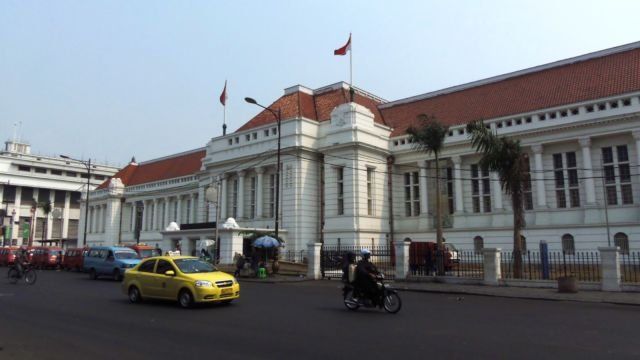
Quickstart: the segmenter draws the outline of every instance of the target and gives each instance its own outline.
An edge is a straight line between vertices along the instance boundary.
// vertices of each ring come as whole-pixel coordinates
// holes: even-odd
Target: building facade
[[[129,165],[93,193],[89,220],[94,244],[133,240],[137,222],[143,240],[162,241],[162,231],[172,220],[180,224],[213,221],[218,210],[222,220],[233,217],[242,228],[273,228],[275,219],[276,153],[278,138],[281,142],[280,199],[280,224],[289,250],[304,250],[309,242],[374,245],[403,240],[435,241],[435,196],[442,198],[446,241],[464,248],[498,247],[511,249],[513,216],[510,198],[501,188],[497,175],[478,166],[479,156],[472,147],[464,125],[479,118],[496,134],[518,139],[529,156],[530,173],[525,179],[526,227],[523,232],[526,248],[535,249],[540,241],[546,241],[552,249],[571,251],[615,244],[625,250],[639,247],[640,193],[640,42],[610,49],[401,100],[390,102],[357,88],[354,102],[350,101],[348,84],[339,83],[318,89],[296,86],[286,89],[284,95],[268,107],[282,111],[280,134],[273,114],[264,110],[233,133],[211,139],[204,148],[144,163]],[[435,165],[433,156],[416,151],[405,130],[423,114],[433,116],[450,127],[441,157],[441,194],[435,193]],[[206,200],[208,189],[218,189],[219,198]]]
[[[4,151],[0,152],[0,199],[2,206],[3,245],[27,245],[30,239],[33,245],[59,245],[67,247],[76,246],[78,238],[82,242],[83,228],[79,227],[81,195],[86,192],[88,174],[85,165],[73,160],[35,155],[31,154],[30,145],[21,141],[11,140],[6,142]],[[89,183],[92,190],[118,171],[117,167],[100,164],[93,164]],[[51,203],[51,211],[47,215],[43,209],[45,203]]]

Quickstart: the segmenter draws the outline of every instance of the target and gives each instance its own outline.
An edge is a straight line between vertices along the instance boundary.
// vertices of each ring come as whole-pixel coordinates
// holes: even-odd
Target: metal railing
[[[280,252],[279,257],[280,260],[285,261],[299,263],[305,263],[305,265],[308,261],[307,255],[307,251],[305,250],[293,251],[295,250],[285,250]]]
[[[522,277],[519,279],[528,280],[556,280],[560,277],[569,276],[574,276],[578,281],[597,282],[601,280],[600,264],[601,264],[599,253],[596,251],[584,251],[569,253],[562,251],[550,251],[546,253],[531,251],[526,251],[522,253]],[[512,252],[501,252],[501,271],[503,279],[514,279],[514,260]]]
[[[620,254],[621,263],[620,261],[622,280],[623,283],[640,283],[640,252],[629,252]]]
[[[453,276],[463,278],[483,279],[484,275],[484,259],[483,255],[472,250],[459,250],[445,253],[438,253],[434,254],[432,259],[426,259],[430,255],[424,254],[414,253],[410,255],[409,264],[410,275],[419,277],[424,276],[432,276],[436,275],[437,264],[442,260],[438,259],[439,256],[444,257],[444,276]]]
[[[323,245],[321,251],[321,273],[323,278],[336,278],[340,279],[342,275],[343,260],[349,252],[354,253],[357,263],[361,258],[360,251],[365,248],[371,251],[371,256],[370,261],[384,274],[386,279],[393,279],[395,275],[395,260],[390,246],[383,245],[379,246],[351,246],[329,245]]]

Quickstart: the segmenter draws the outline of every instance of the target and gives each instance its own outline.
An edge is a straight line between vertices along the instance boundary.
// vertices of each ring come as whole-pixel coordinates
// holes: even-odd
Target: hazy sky
[[[124,165],[134,154],[138,162],[200,147],[211,138],[222,134],[222,107],[218,101],[225,79],[229,80],[227,111],[228,131],[233,132],[257,113],[259,109],[242,101],[248,95],[267,105],[282,95],[284,88],[297,84],[315,88],[348,79],[348,57],[333,56],[333,50],[343,45],[353,31],[354,84],[390,101],[640,40],[640,1],[522,1],[344,1],[98,1],[44,1],[0,0],[0,138],[11,139],[15,122],[22,122],[22,139],[31,143],[33,152],[48,155],[64,154]]]

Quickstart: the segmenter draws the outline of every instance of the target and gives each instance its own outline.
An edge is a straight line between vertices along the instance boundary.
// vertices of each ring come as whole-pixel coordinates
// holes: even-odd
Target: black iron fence
[[[630,252],[625,254],[621,254],[621,268],[622,282],[631,283],[640,283],[640,252]]]
[[[370,261],[384,274],[386,279],[393,279],[395,275],[395,260],[390,246],[383,245],[379,246],[351,246],[329,245],[323,245],[321,251],[321,273],[323,278],[341,278],[343,262],[349,252],[352,252],[356,258],[356,262],[361,259],[360,251],[365,248],[371,252],[371,256]]]
[[[472,250],[455,250],[457,251],[437,252],[420,252],[416,251],[410,254],[409,265],[410,274],[414,276],[433,276],[437,274],[438,264],[443,264],[444,276],[452,276],[466,278],[482,279],[484,275],[483,255]]]
[[[308,263],[307,252],[306,250],[293,251],[295,250],[285,250],[280,252],[279,257],[280,261],[285,261],[299,263]]]
[[[560,277],[569,276],[574,276],[578,281],[597,282],[601,280],[599,251],[584,251],[569,253],[562,251],[537,252],[533,251],[526,251],[522,253],[522,277],[519,279],[534,280],[556,280]],[[513,252],[501,252],[501,271],[503,279],[511,279],[515,278],[514,269],[514,256]]]

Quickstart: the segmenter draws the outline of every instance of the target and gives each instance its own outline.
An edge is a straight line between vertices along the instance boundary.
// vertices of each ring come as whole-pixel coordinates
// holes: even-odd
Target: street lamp
[[[86,246],[87,242],[87,227],[89,219],[88,220],[89,206],[89,196],[90,188],[91,166],[91,158],[86,161],[75,159],[64,155],[60,155],[60,157],[66,159],[75,161],[80,163],[84,165],[87,169],[87,187],[86,191],[85,212],[84,234],[83,237],[83,246]]]
[[[275,194],[275,236],[279,241],[279,202],[280,180],[280,167],[281,139],[281,112],[279,107],[277,112],[270,108],[264,106],[260,104],[254,99],[249,97],[245,97],[245,102],[256,105],[268,111],[273,114],[277,121],[277,167],[276,175]]]

